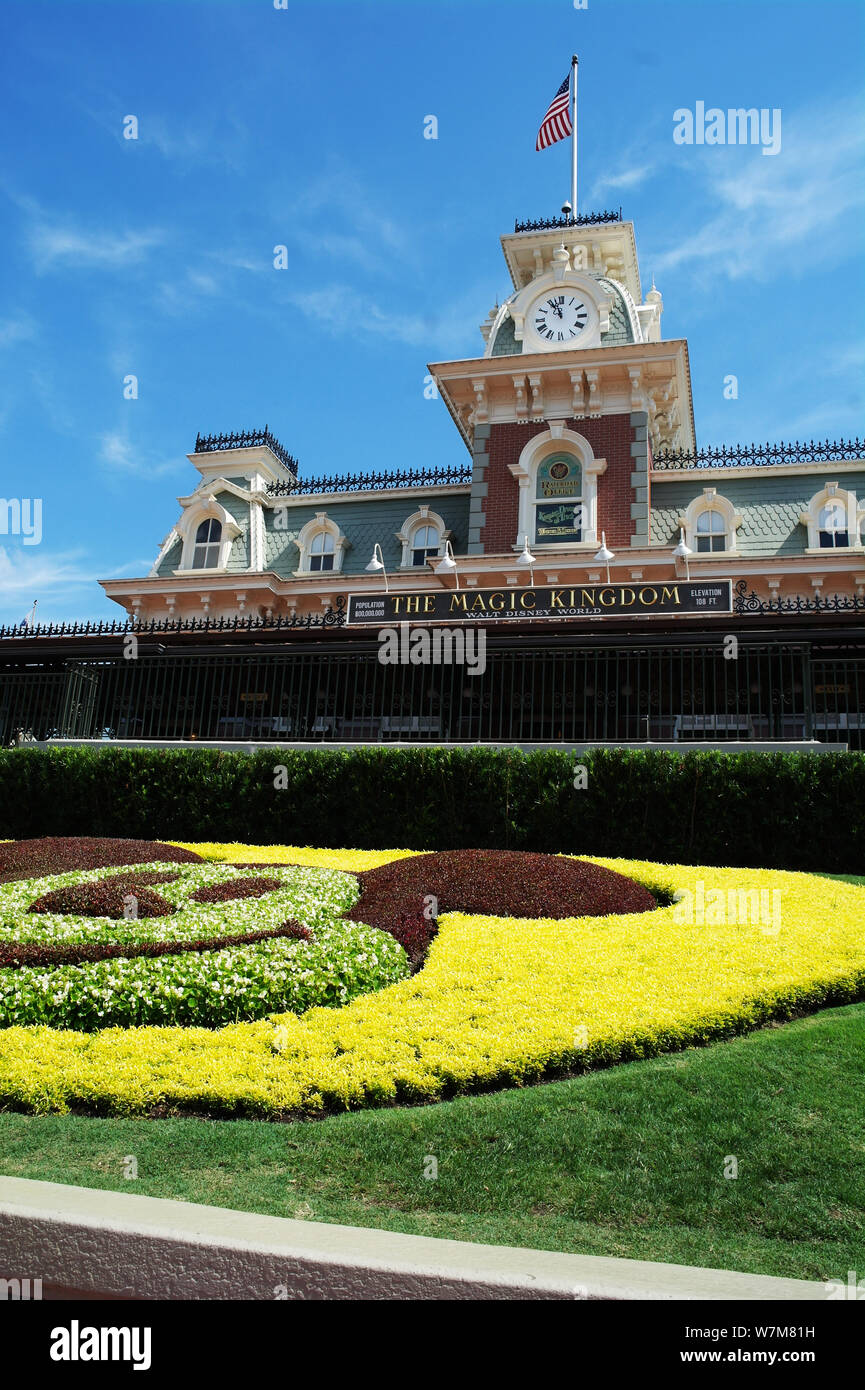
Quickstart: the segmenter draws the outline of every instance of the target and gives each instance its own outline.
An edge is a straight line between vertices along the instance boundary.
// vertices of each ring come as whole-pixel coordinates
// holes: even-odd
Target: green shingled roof
[[[861,497],[865,484],[865,473],[834,474],[829,462],[818,472],[807,475],[772,476],[769,469],[759,476],[742,477],[696,474],[694,479],[669,481],[652,478],[650,540],[652,544],[674,545],[678,539],[677,519],[706,486],[716,487],[718,495],[728,500],[743,519],[737,531],[737,549],[742,555],[763,556],[769,555],[786,556],[804,554],[808,544],[807,528],[799,522],[800,514],[808,509],[811,497],[823,488],[826,480],[837,478],[841,486]]]

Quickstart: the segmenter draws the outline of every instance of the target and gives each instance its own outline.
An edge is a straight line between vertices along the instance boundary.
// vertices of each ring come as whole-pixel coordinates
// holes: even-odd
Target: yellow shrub
[[[186,842],[167,842],[197,853],[204,859],[209,861],[288,864],[294,864],[309,867],[323,867],[351,873],[355,873],[410,856],[415,852],[407,850],[383,850],[319,849],[311,847],[279,846],[253,846],[237,843],[230,844]]]
[[[671,866],[607,859],[593,860],[649,884],[669,883],[692,899],[653,912],[617,917],[530,921],[447,913],[420,974],[340,1009],[323,1009],[215,1030],[170,1028],[112,1029],[89,1035],[38,1028],[10,1028],[0,1035],[0,1099],[36,1110],[67,1109],[71,1104],[123,1114],[163,1106],[268,1116],[438,1097],[493,1085],[519,1084],[544,1076],[647,1055],[751,1029],[765,1020],[860,996],[865,990],[865,888],[798,873]],[[352,851],[275,850],[273,862],[297,862],[299,852],[318,857],[304,861],[343,869]],[[763,892],[772,911],[762,921],[743,913],[741,894]],[[198,852],[226,851],[225,857],[261,858],[258,847],[192,845]]]

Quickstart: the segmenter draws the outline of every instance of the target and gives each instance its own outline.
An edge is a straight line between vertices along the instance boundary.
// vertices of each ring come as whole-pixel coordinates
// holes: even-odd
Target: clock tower
[[[481,326],[484,354],[468,360],[431,364],[429,368],[474,460],[468,554],[505,556],[528,546],[541,557],[597,549],[602,533],[615,550],[648,546],[651,460],[658,451],[695,448],[687,343],[683,339],[664,340],[661,330],[662,298],[654,286],[643,296],[632,222],[622,221],[618,212],[518,224],[501,242],[513,289]]]

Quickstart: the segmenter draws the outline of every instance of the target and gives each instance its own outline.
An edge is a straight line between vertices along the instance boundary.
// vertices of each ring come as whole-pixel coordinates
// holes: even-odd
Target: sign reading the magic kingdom
[[[383,626],[401,622],[430,623],[466,620],[478,622],[591,617],[691,613],[723,614],[732,612],[732,580],[717,580],[595,584],[475,590],[443,590],[421,593],[383,593],[348,596],[348,624]]]

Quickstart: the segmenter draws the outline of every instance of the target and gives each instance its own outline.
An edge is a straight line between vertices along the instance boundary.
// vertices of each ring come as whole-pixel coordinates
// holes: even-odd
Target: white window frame
[[[402,548],[400,568],[423,574],[425,566],[413,566],[414,536],[421,527],[432,526],[438,531],[439,541],[437,555],[440,558],[444,556],[446,543],[451,537],[452,533],[446,526],[443,518],[426,504],[419,506],[417,511],[408,517],[395,537]]]
[[[703,488],[701,495],[692,500],[685,512],[677,517],[677,528],[684,529],[686,543],[693,553],[688,557],[689,561],[718,561],[727,556],[737,557],[739,553],[737,542],[737,531],[744,517],[736,511],[732,502],[718,493],[716,487]],[[724,524],[725,546],[723,550],[699,551],[697,545],[697,522],[702,515],[710,511],[719,513]],[[721,532],[701,533],[719,535]]]
[[[350,544],[336,521],[328,517],[327,513],[323,511],[318,513],[304,525],[293,540],[300,553],[297,567],[294,572],[295,576],[327,576],[342,573],[344,554]],[[332,569],[324,570],[311,570],[311,548],[313,539],[323,532],[332,536],[334,543],[334,564]]]
[[[195,533],[193,552],[193,566],[196,570],[203,569],[215,569],[219,567],[222,544],[222,524],[216,517],[208,517],[200,521]],[[211,528],[218,527],[218,535],[215,540],[209,533],[207,540],[199,540],[199,533],[203,527]],[[214,564],[200,564],[197,559],[198,553],[203,548],[207,559],[212,553],[214,557]]]
[[[597,480],[607,467],[606,458],[596,458],[588,441],[581,434],[566,428],[561,422],[551,422],[548,430],[533,437],[524,448],[517,463],[509,465],[509,470],[519,483],[518,528],[513,547],[514,551],[521,551],[526,537],[531,548],[538,548],[543,555],[598,549]],[[538,467],[550,456],[561,453],[572,455],[581,466],[583,521],[581,541],[561,543],[535,542],[534,535]]]
[[[813,495],[808,505],[808,510],[800,514],[800,523],[806,526],[808,537],[806,554],[824,557],[835,554],[863,553],[862,527],[865,522],[865,506],[858,501],[855,493],[840,487],[837,481],[827,481],[822,489]],[[831,528],[821,527],[820,522],[821,515],[828,506],[840,506],[843,510],[847,521],[848,545],[826,547],[820,546],[820,531]]]
[[[234,539],[242,535],[242,529],[227,510],[211,495],[188,508],[175,528],[183,543],[180,564],[174,574],[188,573],[212,575],[226,572],[227,564]],[[193,565],[197,530],[202,522],[213,519],[220,523],[222,528],[218,565],[204,569]]]

